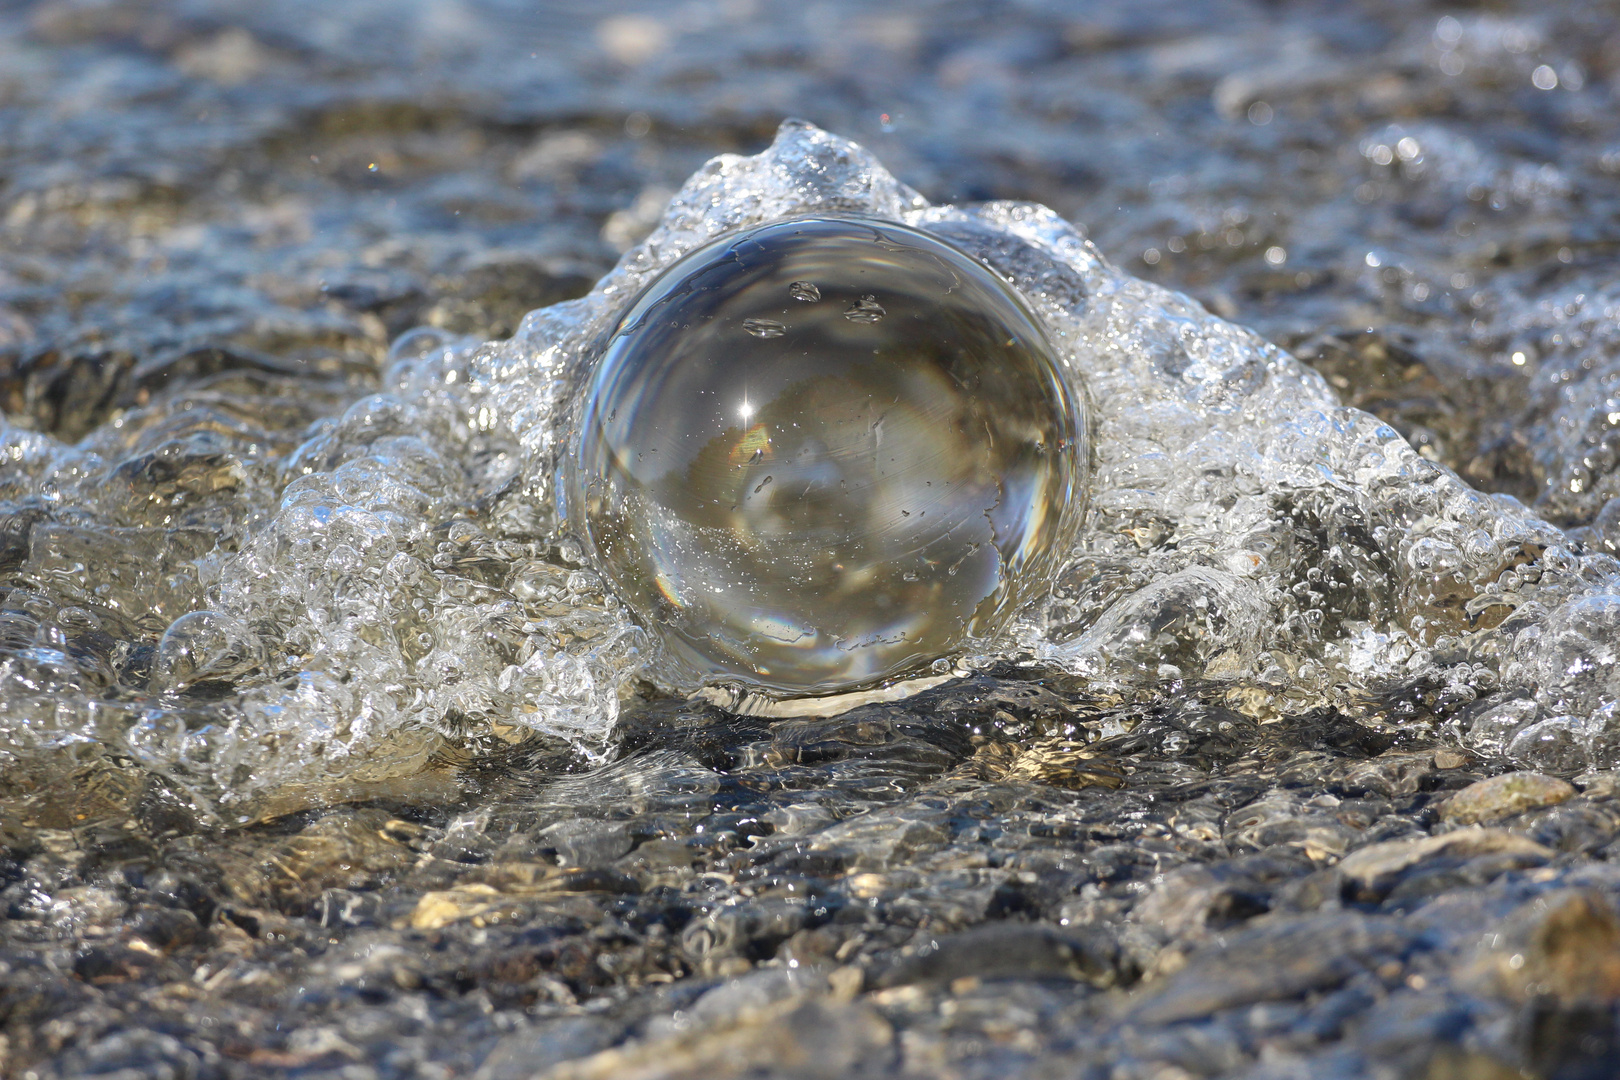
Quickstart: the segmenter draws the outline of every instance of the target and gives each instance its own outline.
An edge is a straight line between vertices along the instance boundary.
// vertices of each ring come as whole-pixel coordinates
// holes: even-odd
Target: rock
[[[1415,934],[1392,919],[1341,912],[1262,923],[1192,956],[1163,986],[1129,1011],[1128,1018],[1137,1023],[1161,1024],[1201,1018],[1220,1010],[1259,1002],[1283,1000],[1338,986],[1356,974],[1402,958],[1412,946]]]
[[[1498,975],[1510,994],[1521,999],[1547,994],[1563,1001],[1612,1004],[1620,1001],[1620,916],[1605,897],[1591,890],[1571,890],[1534,902],[1525,944],[1503,955]]]
[[[1444,995],[1423,995],[1398,987],[1360,1019],[1358,1032],[1364,1051],[1371,1057],[1382,1060],[1409,1058],[1420,1055],[1431,1048],[1460,1040],[1471,1026],[1470,1007]]]
[[[1201,938],[1209,931],[1231,928],[1271,909],[1273,891],[1281,884],[1309,874],[1315,866],[1303,852],[1291,858],[1269,853],[1252,855],[1217,867],[1196,864],[1170,872],[1138,906],[1133,914],[1138,922],[1172,938]]]
[[[808,927],[813,927],[825,921],[828,915],[825,908],[811,908],[805,901],[789,898],[781,898],[751,905],[720,908],[706,917],[689,923],[681,935],[681,949],[694,964],[737,956],[762,957],[773,955],[778,945]]]
[[[1519,1005],[1516,1030],[1518,1049],[1530,1075],[1572,1080],[1604,1080],[1615,1075],[1614,1064],[1620,1043],[1616,1006],[1620,1001],[1620,915],[1606,896],[1591,888],[1568,888],[1534,898],[1503,920],[1489,951],[1466,978],[1480,991]]]
[[[1468,825],[1499,820],[1525,811],[1564,802],[1577,794],[1575,787],[1566,781],[1539,772],[1521,771],[1504,774],[1479,781],[1462,789],[1445,801],[1440,810],[1442,819],[1451,824]]]
[[[828,982],[820,972],[802,968],[759,968],[739,977],[727,979],[702,994],[686,1009],[681,1022],[659,1019],[648,1028],[649,1032],[660,1035],[680,1030],[683,1025],[709,1026],[746,1020],[761,1010],[784,1002],[804,1000],[827,990]]]
[[[1408,796],[1430,788],[1434,781],[1434,773],[1438,766],[1432,754],[1387,750],[1375,757],[1362,761],[1345,763],[1337,780],[1347,791],[1388,797]]]
[[[1538,998],[1525,1010],[1520,1031],[1520,1040],[1530,1075],[1552,1077],[1558,1080],[1610,1080],[1615,1074],[1615,1063],[1620,1057],[1620,1030],[1613,1008],[1605,1004],[1582,1003],[1568,1004],[1550,998]]]
[[[842,1080],[860,1068],[863,1075],[887,1072],[894,1031],[874,1009],[861,1004],[836,1004],[821,998],[787,1000],[722,1022],[615,1048],[538,1073],[537,1080],[703,1080],[762,1075],[785,1075],[808,1080]]]
[[[604,1018],[589,1016],[577,1016],[564,1018],[508,1034],[501,1039],[473,1075],[473,1080],[530,1080],[539,1070],[602,1051],[623,1036],[622,1026]]]
[[[1351,853],[1337,864],[1346,898],[1363,903],[1376,903],[1388,896],[1404,875],[1423,864],[1445,860],[1469,860],[1486,857],[1498,857],[1499,872],[1545,863],[1555,854],[1549,849],[1521,835],[1505,830],[1473,826],[1442,835],[1397,840],[1374,844]]]
[[[1461,768],[1468,764],[1471,759],[1465,754],[1459,751],[1448,748],[1442,748],[1435,751],[1432,759],[1435,769],[1447,770]]]
[[[499,336],[511,335],[528,311],[586,294],[598,275],[597,267],[566,261],[535,260],[522,253],[497,251],[482,256],[466,267],[432,282],[432,288],[439,296],[436,302],[413,314],[424,323],[456,333]]]
[[[1576,775],[1573,782],[1579,787],[1586,798],[1595,800],[1604,799],[1614,799],[1620,796],[1620,770],[1595,770]]]
[[[1365,826],[1354,817],[1342,818],[1333,807],[1305,801],[1297,792],[1281,791],[1256,800],[1228,815],[1223,825],[1223,839],[1233,851],[1260,850],[1281,846],[1296,848],[1314,860],[1325,860],[1341,855],[1357,841]]]
[[[1055,737],[1037,740],[1026,748],[1018,749],[1003,743],[989,742],[975,754],[980,773],[985,779],[1034,782],[1075,790],[1090,787],[1117,789],[1125,785],[1125,778],[1116,765],[1082,741]]]
[[[947,823],[936,813],[907,814],[878,811],[828,827],[815,835],[810,850],[835,851],[845,856],[850,866],[873,870],[881,870],[905,864],[943,846],[948,840]]]
[[[326,889],[312,905],[311,916],[321,927],[370,927],[380,924],[380,898],[375,894],[342,889]]]
[[[628,826],[621,822],[603,821],[577,818],[557,822],[540,831],[536,838],[538,845],[555,853],[558,864],[565,867],[601,868],[607,866],[631,850],[633,842]]]
[[[459,920],[480,916],[497,906],[501,898],[499,892],[491,886],[480,883],[472,883],[449,890],[431,891],[423,894],[409,919],[410,928],[418,930],[437,930]]]
[[[1424,1067],[1414,1075],[1421,1080],[1522,1080],[1523,1073],[1508,1063],[1483,1052],[1464,1050],[1454,1046],[1442,1046],[1433,1053]]]
[[[1620,831],[1620,807],[1608,800],[1593,802],[1582,799],[1575,799],[1565,803],[1539,809],[1516,817],[1513,822],[1514,829],[1559,852],[1595,853],[1610,845]]]
[[[1101,928],[1078,928],[1069,932],[1035,923],[991,923],[928,941],[912,955],[902,958],[875,979],[875,987],[888,988],[925,982],[948,983],[960,978],[996,979],[1009,977],[1082,981],[1102,987],[1135,981],[1136,971],[1123,959],[1117,942]]]

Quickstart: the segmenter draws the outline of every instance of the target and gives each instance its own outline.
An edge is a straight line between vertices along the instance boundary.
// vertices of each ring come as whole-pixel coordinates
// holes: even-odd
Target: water
[[[73,665],[51,648],[28,652],[13,737],[45,747],[95,734],[166,774],[207,812],[244,815],[294,793],[410,778],[438,754],[505,730],[536,730],[599,754],[636,679],[688,690],[713,673],[776,691],[845,689],[905,671],[973,642],[968,668],[1015,660],[1127,696],[1189,686],[1263,717],[1388,695],[1417,677],[1436,682],[1448,709],[1502,688],[1532,694],[1560,732],[1572,694],[1589,710],[1613,701],[1599,635],[1545,631],[1607,589],[1614,560],[1571,552],[1568,539],[1509,499],[1478,494],[1373,417],[1341,408],[1324,379],[1273,345],[1178,296],[1119,272],[1053,211],[1027,204],[929,207],[853,143],[792,123],[763,156],[718,160],[676,195],[662,224],[584,299],[531,313],[508,341],[483,345],[422,331],[399,340],[379,392],[310,427],[301,446],[263,463],[256,505],[248,462],[210,451],[216,429],[138,421],[117,432],[138,454],[109,468],[84,447],[39,475],[164,530],[215,527],[235,513],[233,547],[195,565],[189,611],[156,643],[143,698],[59,693]],[[744,373],[708,367],[712,334],[767,313],[801,328],[818,365],[840,373],[851,342],[888,361],[814,391],[786,386],[776,364],[735,353]],[[861,256],[822,260],[839,229],[798,250],[794,226],[744,234],[763,249],[761,297],[726,234],[826,210],[900,222],[944,238],[949,247],[894,229],[919,255],[902,278],[881,264],[904,257],[856,231]],[[781,491],[853,440],[874,446],[892,418],[897,447],[919,447],[867,496],[803,501],[784,519]],[[33,539],[24,573],[67,584],[84,603],[135,582],[105,581],[47,526]],[[1096,400],[1089,515],[1075,535],[1062,512],[1078,512],[1074,395]],[[690,445],[686,424],[717,424],[708,397],[748,394],[757,369],[760,414]],[[1612,765],[1597,727],[1561,739],[1561,765]],[[941,401],[990,435],[981,443],[922,420]],[[171,574],[147,574],[135,598],[161,626],[153,589],[184,589]],[[791,282],[821,277],[830,294],[812,305],[790,297]],[[941,272],[962,277],[961,309],[932,295]],[[973,392],[946,397],[941,364],[956,364]],[[918,402],[884,419],[868,403],[884,396]],[[985,359],[958,360],[957,338],[984,341]],[[54,702],[50,724],[33,719],[41,685]],[[1049,335],[1066,375],[1060,383],[1041,345]],[[1036,315],[970,259],[1006,277]],[[193,702],[202,685],[230,691],[218,702]],[[684,325],[713,305],[716,319],[700,332]],[[578,521],[555,508],[576,487]],[[844,559],[878,577],[842,579]],[[934,481],[948,495],[926,523]],[[852,588],[874,602],[848,616]],[[1015,345],[978,319],[991,310]],[[798,422],[805,439],[771,432]]]
[[[1000,629],[1022,603],[1048,589],[1055,557],[1070,541],[1084,501],[1083,389],[1065,383],[1043,328],[1021,299],[981,264],[926,234],[878,219],[796,218],[725,237],[683,256],[630,305],[592,373],[566,486],[597,559],[642,625],[657,628],[665,642],[664,682],[687,690],[718,680],[789,692],[844,691],[916,670]]]
[[[62,0],[0,9],[0,898],[0,1071],[24,1075],[603,1076],[1606,1076],[1618,1041],[1612,956],[1620,931],[1615,725],[1614,184],[1620,162],[1611,5],[1003,4],[704,6],[407,2],[283,6]],[[587,535],[567,522],[567,460],[596,361],[631,301],[688,251],[786,215],[862,215],[928,234],[1011,280],[1090,406],[1086,517],[1053,549],[1052,585],[887,701],[882,685],[784,719],[723,692],[687,699],[663,630],[627,605]],[[778,349],[820,307],[841,332],[886,334],[903,314],[878,288],[814,294],[785,279],[787,297],[737,332],[747,349]]]

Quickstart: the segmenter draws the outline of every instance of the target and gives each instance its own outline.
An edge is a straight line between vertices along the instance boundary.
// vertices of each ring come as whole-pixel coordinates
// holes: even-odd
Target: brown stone
[[[1443,804],[1440,811],[1443,819],[1451,824],[1466,825],[1499,820],[1522,812],[1564,802],[1577,794],[1576,789],[1566,781],[1537,772],[1524,771],[1509,773],[1479,781],[1459,791]]]
[[[1424,1080],[1521,1080],[1525,1074],[1515,1067],[1483,1052],[1465,1050],[1457,1047],[1448,1046],[1437,1049],[1423,1070],[1418,1075]]]
[[[1468,764],[1470,759],[1467,755],[1459,751],[1447,748],[1442,748],[1434,752],[1433,763],[1436,769],[1446,770],[1460,768]]]
[[[1563,895],[1552,905],[1531,933],[1530,947],[1523,970],[1529,974],[1530,980],[1565,1001],[1620,1002],[1620,917],[1601,895],[1584,889]]]

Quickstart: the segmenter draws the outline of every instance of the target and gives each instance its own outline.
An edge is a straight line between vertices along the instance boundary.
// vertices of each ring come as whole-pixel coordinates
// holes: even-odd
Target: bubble
[[[151,679],[153,689],[183,689],[204,682],[229,682],[262,666],[265,660],[263,645],[242,622],[222,613],[204,610],[189,613],[176,620],[164,634],[158,646]]]
[[[622,599],[665,643],[665,678],[683,689],[727,681],[778,694],[829,693],[915,671],[1000,627],[1023,602],[1046,587],[1054,561],[1077,527],[1084,477],[1082,401],[1065,381],[1041,323],[1018,294],[985,266],[935,236],[891,222],[847,215],[783,220],[712,242],[682,258],[651,284],[624,314],[594,373],[569,457],[569,514]],[[781,334],[759,335],[751,326],[781,326]],[[804,303],[810,280],[823,304]]]
[[[743,329],[748,333],[758,338],[766,339],[784,336],[787,330],[785,325],[777,321],[767,319],[751,318],[743,321]]]
[[[789,294],[793,299],[809,303],[817,302],[822,299],[820,289],[812,282],[806,281],[795,281],[789,285]]]
[[[844,318],[852,322],[863,323],[876,323],[886,315],[886,309],[876,300],[875,296],[869,294],[863,296],[844,311]]]

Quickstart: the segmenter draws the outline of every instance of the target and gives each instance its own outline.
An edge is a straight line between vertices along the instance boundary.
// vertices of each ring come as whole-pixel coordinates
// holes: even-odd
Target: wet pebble
[[[1539,772],[1521,771],[1509,773],[1479,781],[1457,792],[1443,803],[1440,810],[1441,818],[1450,824],[1467,825],[1491,822],[1530,810],[1564,802],[1577,794],[1575,787],[1566,781]]]
[[[890,1024],[866,1004],[842,1004],[825,997],[794,997],[734,1014],[660,1038],[649,1038],[557,1066],[539,1075],[548,1080],[716,1080],[771,1072],[814,1080],[844,1080],[857,1065],[881,1062],[895,1037]]]
[[[875,987],[886,988],[925,982],[947,983],[964,978],[987,980],[1011,978],[1058,979],[1081,981],[1104,987],[1134,982],[1136,973],[1113,937],[1101,928],[1080,928],[1069,932],[1040,924],[991,923],[952,935],[929,936],[874,979]]]
[[[1130,1011],[1136,1022],[1167,1023],[1200,1018],[1225,1009],[1266,1001],[1290,999],[1305,992],[1326,990],[1341,985],[1355,975],[1390,962],[1398,963],[1415,942],[1414,935],[1392,919],[1346,912],[1265,922],[1233,935],[1196,954],[1159,989],[1147,993]]]
[[[1597,889],[1578,887],[1556,888],[1521,904],[1501,918],[1493,934],[1486,941],[1488,946],[1464,975],[1464,982],[1523,1005],[1547,1004],[1554,1012],[1594,1007],[1610,1010],[1620,999],[1620,920],[1612,897]],[[1524,1018],[1532,1025],[1558,1021],[1558,1017],[1535,1016],[1533,1012]]]
[[[1340,861],[1337,867],[1347,898],[1363,903],[1376,903],[1386,898],[1406,877],[1445,865],[1477,863],[1475,870],[1488,877],[1514,869],[1544,864],[1555,854],[1544,846],[1516,832],[1472,826],[1444,834],[1382,842],[1356,850]]]

